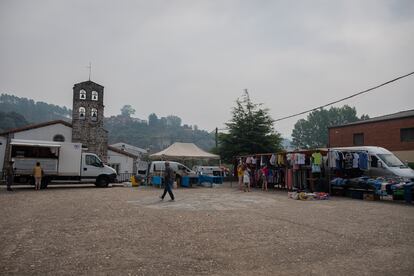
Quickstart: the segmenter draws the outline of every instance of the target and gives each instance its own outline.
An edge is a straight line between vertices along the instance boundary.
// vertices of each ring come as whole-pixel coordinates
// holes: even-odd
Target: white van
[[[370,167],[367,173],[370,176],[376,177],[377,176],[396,176],[401,177],[405,179],[409,179],[414,181],[414,171],[406,165],[391,152],[386,149],[381,147],[369,146],[363,146],[359,147],[346,147],[330,148],[330,150],[347,151],[363,151],[368,153],[370,162]]]
[[[191,175],[195,175],[195,172],[190,169],[184,165],[180,163],[172,161],[168,161],[172,170],[174,171],[176,175],[176,179],[178,179],[182,177],[183,176]],[[165,162],[167,161],[152,161],[149,166],[148,173],[149,176],[158,175],[162,175],[165,170]]]

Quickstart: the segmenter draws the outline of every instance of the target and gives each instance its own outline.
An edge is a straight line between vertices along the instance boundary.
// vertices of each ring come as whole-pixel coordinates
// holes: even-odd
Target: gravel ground
[[[36,191],[26,188],[17,188],[11,193],[5,191],[4,186],[0,188],[0,275],[335,275],[414,275],[414,206],[391,202],[374,202],[341,198],[335,198],[325,201],[298,201],[287,198],[287,193],[278,191],[264,192],[255,189],[248,194],[229,187],[228,183],[221,187],[182,189],[175,190],[176,202],[159,201],[160,189],[149,187],[130,188],[118,187],[103,189],[92,187],[51,187],[46,190]]]

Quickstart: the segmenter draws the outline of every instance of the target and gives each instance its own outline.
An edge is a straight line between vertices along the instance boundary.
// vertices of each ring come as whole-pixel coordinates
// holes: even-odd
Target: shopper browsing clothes
[[[261,167],[261,174],[262,186],[262,190],[267,191],[268,191],[268,186],[267,179],[268,173],[268,169],[266,165],[263,165],[262,169]]]
[[[174,172],[171,168],[169,164],[166,160],[165,165],[164,179],[165,185],[164,192],[160,198],[163,200],[167,192],[169,193],[172,202],[175,198],[173,193],[172,191],[172,187],[174,179]]]
[[[250,170],[246,165],[244,168],[243,183],[244,181],[244,192],[250,192]]]
[[[40,162],[37,162],[35,167],[33,169],[33,176],[35,180],[35,190],[40,190],[42,177],[43,175],[43,171],[40,165]]]

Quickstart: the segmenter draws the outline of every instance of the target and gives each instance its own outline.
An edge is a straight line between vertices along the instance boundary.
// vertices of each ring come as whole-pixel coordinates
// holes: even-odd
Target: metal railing
[[[119,182],[129,182],[131,177],[132,176],[136,174],[130,173],[119,173],[117,176],[118,183]]]

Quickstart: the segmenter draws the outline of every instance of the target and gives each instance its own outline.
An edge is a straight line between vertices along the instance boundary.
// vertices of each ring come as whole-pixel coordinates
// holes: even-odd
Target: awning
[[[59,142],[44,141],[28,140],[12,139],[10,143],[11,145],[26,146],[46,147],[53,148],[57,148],[61,147],[61,144],[57,143]]]
[[[192,143],[181,143],[177,142],[172,145],[166,149],[157,153],[150,155],[150,159],[155,159],[159,158],[164,159],[215,159],[220,159],[219,155],[212,154],[205,151],[201,149]]]

